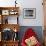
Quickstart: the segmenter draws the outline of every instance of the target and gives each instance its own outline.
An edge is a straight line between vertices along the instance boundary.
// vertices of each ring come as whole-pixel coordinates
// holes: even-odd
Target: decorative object
[[[16,15],[18,12],[14,10],[10,10],[9,14],[12,15]]]
[[[15,8],[17,3],[16,1],[18,0],[15,0]]]
[[[9,15],[9,10],[2,10],[2,15]]]
[[[8,24],[8,15],[3,15],[2,22],[4,24]]]
[[[24,15],[24,19],[25,18],[33,19],[36,18],[36,8],[24,8],[23,11]]]
[[[16,28],[15,27],[14,32],[17,32]]]
[[[37,41],[36,37],[32,36],[33,37],[29,37],[29,38],[25,40],[25,42],[27,45],[28,46],[34,46],[38,43],[38,39]]]
[[[5,19],[5,24],[8,24],[8,19],[9,18]]]
[[[10,28],[6,28],[3,30],[2,39],[3,40],[5,41],[12,40],[12,34],[13,34],[11,29]]]
[[[14,40],[18,40],[18,32],[14,32],[13,40],[16,41]]]

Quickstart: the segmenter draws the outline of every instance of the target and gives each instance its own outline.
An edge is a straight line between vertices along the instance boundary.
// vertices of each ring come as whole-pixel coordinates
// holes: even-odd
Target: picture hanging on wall
[[[35,19],[36,17],[36,8],[24,8],[23,10],[23,14],[25,19]]]

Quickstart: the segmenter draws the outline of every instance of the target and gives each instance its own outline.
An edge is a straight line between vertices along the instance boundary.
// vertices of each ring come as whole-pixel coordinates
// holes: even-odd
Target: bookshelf
[[[0,42],[1,43],[0,46],[18,46],[18,42],[20,41],[18,39],[17,40],[16,39],[14,40],[14,37],[11,35],[12,37],[11,38],[13,38],[13,39],[11,39],[7,41],[7,40],[5,40],[3,38],[2,35],[6,36],[4,34],[5,31],[7,33],[6,31],[9,31],[9,32],[15,32],[13,33],[15,35],[16,34],[16,36],[18,35],[16,34],[19,31],[18,17],[19,17],[19,7],[0,7],[0,32],[1,32],[1,38],[0,38],[1,39]],[[10,29],[10,31],[9,30]],[[6,30],[4,31],[4,30]],[[11,31],[11,30],[13,30]],[[7,34],[8,35],[8,34]],[[8,39],[8,38],[7,39]]]

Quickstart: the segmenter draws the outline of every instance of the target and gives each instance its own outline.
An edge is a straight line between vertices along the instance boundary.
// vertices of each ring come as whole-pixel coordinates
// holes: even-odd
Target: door
[[[44,38],[45,46],[46,46],[46,0],[43,0],[43,4],[44,12]]]

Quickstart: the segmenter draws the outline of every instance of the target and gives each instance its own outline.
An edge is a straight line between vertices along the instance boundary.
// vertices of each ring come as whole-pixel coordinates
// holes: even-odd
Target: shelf
[[[0,7],[0,14],[8,16],[6,15],[17,15],[18,16],[19,15],[18,10],[19,12],[19,7]]]
[[[19,7],[0,7],[0,23],[2,23],[0,24],[0,32],[2,33],[0,35],[1,38],[0,38],[0,46],[18,46],[19,39],[17,39],[18,38],[18,32],[20,27],[19,27],[19,24],[18,25]],[[5,35],[7,35],[7,39]],[[4,39],[5,37],[6,39]],[[5,32],[5,31],[7,31]],[[12,38],[10,39],[10,38]],[[13,32],[12,31],[13,31]],[[12,32],[12,33],[11,33]],[[6,34],[5,33],[6,33]],[[5,35],[4,34],[5,34]],[[14,40],[15,39],[15,40]]]
[[[0,21],[2,22],[0,24],[18,24],[18,16],[19,16],[19,7],[0,7],[0,16],[1,16]],[[15,17],[12,19],[12,17]],[[10,19],[9,17],[11,17]],[[17,17],[16,16],[17,16]],[[15,18],[16,18],[16,19]],[[11,21],[11,22],[10,22]]]
[[[19,40],[14,40],[16,41],[9,40],[11,41],[2,41],[5,43],[14,43],[12,42],[16,43],[14,42],[19,42]]]
[[[12,41],[10,42],[2,42],[3,46],[18,46],[18,41],[14,41],[16,42]]]
[[[3,9],[7,10],[5,9],[11,9],[9,10],[14,9],[18,9],[20,7],[0,7],[0,9],[1,9],[5,10]]]

